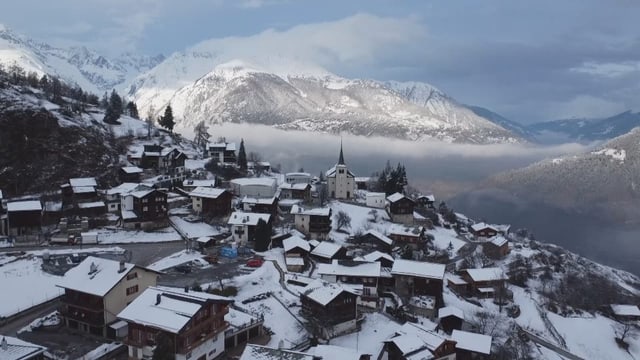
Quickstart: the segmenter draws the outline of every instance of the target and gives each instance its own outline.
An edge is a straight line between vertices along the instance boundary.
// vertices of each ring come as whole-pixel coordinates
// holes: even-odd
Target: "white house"
[[[294,223],[295,229],[299,231],[313,239],[318,239],[325,240],[331,229],[331,217],[332,211],[329,207],[306,210],[296,204],[292,208],[291,212],[294,216]]]
[[[386,204],[386,194],[383,192],[370,192],[366,193],[366,207],[381,208],[385,208]]]
[[[239,178],[231,180],[230,183],[232,191],[236,196],[243,197],[247,196],[250,197],[262,198],[267,197],[272,197],[276,194],[277,188],[277,183],[275,178],[267,177],[260,177],[258,178]]]
[[[343,153],[342,145],[341,143],[339,159],[337,164],[326,172],[326,176],[328,189],[328,193],[331,198],[342,199],[350,199],[354,197],[354,193],[356,189],[355,175],[350,171],[345,163]]]
[[[310,184],[312,179],[312,178],[311,174],[304,172],[293,172],[289,173],[285,173],[285,182],[289,184]]]
[[[240,245],[246,245],[248,241],[253,241],[254,237],[255,229],[260,219],[264,220],[267,224],[271,224],[271,214],[239,212],[235,212],[231,214],[227,223],[230,226],[233,240]]]

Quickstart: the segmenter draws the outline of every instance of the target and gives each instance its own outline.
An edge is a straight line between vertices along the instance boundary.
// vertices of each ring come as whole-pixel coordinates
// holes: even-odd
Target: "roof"
[[[38,345],[21,340],[17,338],[2,335],[0,339],[0,343],[6,342],[6,350],[0,349],[0,358],[3,360],[18,360],[27,359],[35,356],[42,353],[47,350],[46,348]]]
[[[416,199],[426,199],[427,201],[434,202],[435,200],[435,196],[433,195],[421,195]]]
[[[362,257],[367,261],[376,261],[380,259],[381,258],[394,262],[395,260],[391,255],[375,250],[377,251],[375,251],[364,256]]]
[[[57,286],[64,288],[102,297],[104,296],[126,276],[136,265],[129,263],[124,263],[124,271],[120,272],[120,264],[118,261],[89,256],[75,267],[67,271]],[[145,270],[153,271],[148,269]]]
[[[307,285],[302,291],[302,294],[321,305],[325,306],[328,304],[342,293],[347,292],[357,296],[357,293],[352,289],[348,287],[343,286],[337,283],[332,283],[320,280],[315,280]]]
[[[442,318],[450,316],[454,316],[461,319],[464,319],[464,314],[462,310],[456,307],[452,306],[445,306],[447,307],[440,308],[438,312],[438,318],[442,319]]]
[[[448,273],[446,276],[447,281],[450,282],[455,285],[467,285],[467,282],[459,276],[454,274]]]
[[[106,194],[111,195],[128,193],[132,191],[133,191],[140,186],[145,186],[146,188],[146,185],[139,184],[135,183],[123,183],[113,188],[106,190]]]
[[[611,307],[615,315],[622,316],[640,316],[640,309],[635,305],[634,305],[612,304]]]
[[[506,237],[499,236],[495,236],[497,237],[493,237],[491,241],[488,241],[492,244],[496,246],[500,247],[508,243],[508,239],[504,238]]]
[[[474,224],[471,227],[473,231],[479,231],[485,229],[491,229],[497,232],[499,230],[494,227],[494,226],[482,222]]]
[[[285,261],[286,265],[290,265],[297,266],[295,265],[304,266],[304,259],[301,257],[296,256],[293,256],[289,257],[285,257]]]
[[[198,186],[194,190],[189,193],[189,196],[194,197],[198,197],[216,199],[221,195],[227,191],[224,189],[209,187]]]
[[[124,309],[118,314],[118,318],[134,323],[156,328],[176,334],[183,328],[202,307],[210,301],[226,303],[231,303],[234,301],[228,298],[203,292],[191,291],[185,292],[184,288],[156,287],[149,287]]]
[[[326,177],[334,177],[336,172],[336,167],[341,164],[336,164],[336,165],[329,169],[325,174]],[[347,171],[347,175],[351,176],[351,177],[355,178],[355,176],[348,168]],[[346,169],[346,166],[345,167]]]
[[[102,201],[95,201],[97,202],[78,203],[78,206],[80,209],[84,209],[95,208],[105,207],[105,203]]]
[[[135,219],[137,218],[137,214],[134,212],[130,210],[121,210],[121,214],[122,218],[126,220],[131,219]]]
[[[310,173],[302,172],[290,172],[285,174],[285,177],[291,177],[289,176],[296,177],[311,177],[311,175]]]
[[[393,242],[394,241],[385,235],[375,230],[370,230],[365,233],[362,235],[366,235],[368,234],[373,236],[377,238],[387,244],[390,245],[393,243]]]
[[[355,181],[358,182],[369,182],[371,179],[371,177],[355,177]]]
[[[291,209],[291,214],[298,215],[322,216],[330,216],[331,214],[331,207],[317,208],[306,210],[300,206],[296,205],[293,205]]]
[[[92,193],[96,191],[94,186],[72,186],[72,191],[77,194],[86,193]]]
[[[387,197],[386,199],[390,202],[396,202],[404,198],[406,198],[406,196],[400,193],[397,192],[393,194],[388,196]]]
[[[288,350],[278,349],[252,344],[247,344],[239,360],[314,360],[319,359],[312,355]]]
[[[123,172],[127,173],[128,174],[133,174],[142,173],[143,171],[144,170],[136,166],[127,166],[121,168]]]
[[[149,190],[142,190],[131,192],[127,195],[130,195],[137,198],[143,198],[145,197],[154,191],[156,191],[152,189],[147,189]]]
[[[231,327],[236,328],[241,328],[247,324],[256,323],[260,322],[260,319],[256,317],[242,311],[233,308],[229,308],[229,312],[225,315],[224,319],[228,322]]]
[[[340,245],[326,241],[323,241],[315,247],[311,253],[313,255],[325,258],[331,258],[336,255],[338,251],[342,248]]]
[[[406,323],[397,331],[396,336],[387,341],[395,344],[404,356],[421,350],[427,350],[431,352],[441,346],[446,340],[446,339],[433,331],[433,329],[428,329],[416,324]],[[427,357],[429,360],[431,357]]]
[[[86,178],[73,178],[69,179],[69,184],[73,187],[79,187],[88,186],[97,187],[97,183],[95,179],[96,178],[90,177]]]
[[[183,187],[214,187],[216,182],[215,179],[188,179],[183,181]]]
[[[11,202],[7,203],[7,209],[9,212],[30,211],[42,211],[42,204],[37,200],[30,200],[28,201],[23,201]]]
[[[444,277],[445,265],[441,264],[432,263],[401,259],[395,259],[391,272],[394,275],[402,275],[426,278],[437,279],[442,280]]]
[[[456,347],[457,348],[474,352],[489,355],[491,351],[491,347],[492,337],[486,335],[468,332],[454,329],[451,336],[452,340],[457,342]]]
[[[307,350],[307,354],[312,354],[320,357],[324,360],[336,359],[343,360],[358,360],[366,353],[360,352],[354,349],[340,346],[332,345],[318,345]]]
[[[275,204],[276,200],[275,196],[268,198],[257,198],[249,197],[245,196],[241,201],[244,205],[244,203],[253,204],[258,204],[271,205]]]
[[[317,273],[321,275],[351,276],[358,277],[380,277],[381,267],[380,262],[370,262],[347,260],[333,260],[331,264],[318,264],[318,268]]]
[[[305,240],[297,236],[292,236],[282,241],[285,252],[287,252],[297,247],[302,249],[308,252],[312,249],[310,249],[310,244]]]
[[[230,225],[243,225],[256,226],[259,220],[261,219],[268,223],[271,217],[271,214],[254,213],[240,212],[233,212],[229,218],[227,223]]]
[[[239,186],[261,186],[274,187],[276,183],[276,179],[269,177],[261,177],[259,178],[237,178],[230,181],[230,183],[235,184]]]
[[[485,281],[490,281],[503,280],[507,278],[501,268],[491,267],[493,268],[471,269],[465,269],[465,270],[474,282]]]
[[[294,184],[288,183],[284,183],[278,186],[281,189],[298,190],[303,191],[301,190],[306,190],[307,188],[311,188],[311,185],[307,183],[292,183]]]

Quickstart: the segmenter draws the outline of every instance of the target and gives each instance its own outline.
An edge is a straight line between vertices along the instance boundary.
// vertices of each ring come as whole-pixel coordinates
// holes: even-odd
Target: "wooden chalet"
[[[393,240],[389,237],[375,230],[368,230],[357,239],[359,244],[368,246],[377,250],[384,253],[390,254],[392,250]]]
[[[357,294],[349,288],[336,283],[331,283],[320,280],[315,280],[304,288],[300,295],[301,304],[302,308],[301,313],[308,319],[313,335],[321,338],[328,339],[356,330],[357,324]]]
[[[231,203],[233,196],[230,192],[224,189],[209,187],[197,187],[188,194],[192,201],[192,208],[194,212],[212,217],[223,217],[229,215],[231,212]]]
[[[431,329],[421,325],[407,322],[398,329],[392,338],[385,341],[383,352],[388,360],[402,360],[425,359],[452,360],[456,359],[456,351],[455,342],[448,339]]]
[[[475,360],[490,359],[491,354],[492,338],[491,336],[453,329],[451,336],[451,340],[455,342],[456,356],[456,360]]]
[[[414,217],[413,215],[416,204],[415,201],[409,198],[402,194],[398,193],[394,193],[386,198],[387,202],[387,211],[392,221],[408,225],[412,225],[414,222]]]
[[[501,259],[508,255],[509,251],[509,242],[505,237],[501,236],[494,236],[486,242],[482,244],[483,251],[486,256],[492,259]]]
[[[492,268],[472,269],[465,269],[460,272],[460,276],[467,284],[467,293],[483,298],[493,298],[500,289],[504,289],[507,277],[501,268],[493,267]]]
[[[396,259],[391,270],[391,274],[395,280],[395,291],[398,295],[407,299],[415,296],[428,295],[436,298],[436,309],[440,307],[443,303],[442,296],[445,265],[425,262],[400,259]]]

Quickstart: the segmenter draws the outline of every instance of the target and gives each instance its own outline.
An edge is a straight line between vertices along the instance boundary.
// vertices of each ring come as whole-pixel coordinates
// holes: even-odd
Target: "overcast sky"
[[[360,1],[206,0],[175,1],[171,0],[22,0],[2,3],[0,21],[18,32],[39,40],[60,45],[81,44],[111,55],[127,51],[152,55],[160,53],[167,55],[208,39],[229,38],[224,43],[236,41],[243,46],[277,41],[281,49],[300,49],[300,58],[307,60],[316,59],[319,64],[339,75],[383,80],[424,81],[440,88],[461,102],[483,106],[523,123],[569,117],[600,117],[631,109],[640,110],[640,2],[633,0],[494,1],[488,0],[447,1],[443,0],[389,1],[364,0]]]

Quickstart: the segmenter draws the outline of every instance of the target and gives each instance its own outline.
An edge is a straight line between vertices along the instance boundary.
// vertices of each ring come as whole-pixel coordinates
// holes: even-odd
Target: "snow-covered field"
[[[169,227],[152,232],[138,231],[129,231],[120,229],[118,230],[105,230],[107,229],[98,230],[98,240],[100,244],[114,244],[137,243],[169,242],[183,240],[174,228]]]
[[[388,223],[389,218],[386,212],[382,209],[377,209],[345,203],[337,201],[330,202],[331,211],[334,218],[338,212],[343,211],[349,215],[351,219],[351,227],[343,229],[352,234],[359,232],[365,232],[370,229],[378,230],[384,233],[384,229],[391,223]],[[335,242],[341,244],[345,242],[349,235],[335,230],[335,218],[333,222],[334,225],[330,235]],[[374,210],[378,215],[378,219],[376,223],[369,221],[373,218],[369,213]]]

